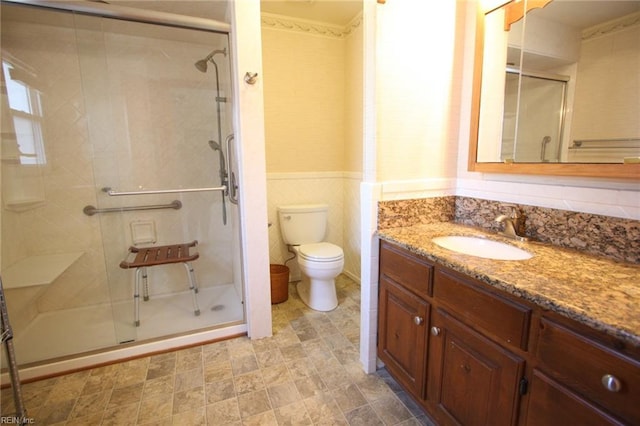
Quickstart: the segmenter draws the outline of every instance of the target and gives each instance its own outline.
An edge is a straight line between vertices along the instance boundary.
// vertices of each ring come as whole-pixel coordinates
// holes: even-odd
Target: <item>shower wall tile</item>
[[[57,26],[58,20],[49,18],[47,25],[12,23],[3,27],[3,49],[34,70],[42,97],[42,126],[47,164],[41,168],[46,202],[42,207],[22,212],[2,211],[2,267],[6,268],[24,257],[42,254],[83,251],[84,255],[43,292],[37,301],[31,300],[32,309],[19,317],[29,319],[36,309],[42,312],[131,299],[133,272],[118,267],[132,241],[128,224],[133,220],[148,219],[156,221],[160,243],[174,243],[198,239],[201,258],[194,265],[200,287],[227,284],[232,281],[231,259],[233,211],[227,202],[228,225],[222,225],[222,206],[218,193],[131,197],[109,197],[99,189],[106,186],[122,190],[218,186],[218,155],[209,148],[207,141],[218,138],[215,116],[215,80],[212,73],[199,73],[193,66],[194,61],[210,52],[219,35],[199,36],[199,41],[158,36],[152,32],[133,37],[120,29],[115,33],[95,31],[87,16],[61,17],[69,27]],[[185,290],[186,275],[183,267],[161,267],[152,271],[154,294]],[[184,204],[181,210],[144,211],[90,216],[82,214],[83,206],[112,207],[169,203],[176,198]],[[222,139],[231,133],[231,101],[221,106],[223,126]],[[221,96],[228,96],[229,77],[220,72]],[[105,23],[105,29],[123,24]],[[18,328],[26,325],[28,321],[18,321]],[[16,298],[16,307],[25,305]]]
[[[7,308],[11,326],[15,335],[21,330],[28,326],[31,321],[37,317],[38,313],[37,305],[32,301],[41,293],[42,289],[37,287],[28,287],[26,288],[17,290],[5,289],[5,295],[7,302]],[[8,365],[5,361],[6,353],[3,349],[1,356],[2,356],[2,365]]]
[[[75,41],[73,31],[52,26],[39,26],[34,29],[33,37],[39,37],[38,49],[46,49],[49,61],[45,63],[33,62],[33,66],[42,85],[42,106],[43,114],[42,129],[47,164],[43,167],[46,201],[43,207],[20,214],[16,226],[25,229],[25,237],[22,241],[28,255],[71,252],[80,250],[86,253],[56,281],[50,285],[34,305],[39,311],[84,305],[89,301],[93,303],[103,303],[109,301],[104,269],[96,266],[95,259],[90,253],[101,253],[98,226],[81,213],[83,206],[89,203],[95,203],[91,163],[91,146],[88,135],[78,58],[75,54]],[[13,52],[20,57],[33,51],[33,46],[22,46]]]

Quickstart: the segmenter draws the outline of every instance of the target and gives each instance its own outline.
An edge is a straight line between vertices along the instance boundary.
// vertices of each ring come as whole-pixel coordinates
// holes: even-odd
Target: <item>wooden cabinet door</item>
[[[589,426],[612,425],[619,425],[623,424],[608,414],[537,369],[534,369],[530,385],[529,405],[527,410],[525,424],[529,426],[572,425]]]
[[[520,397],[519,392],[519,383],[524,373],[524,360],[513,354],[475,331],[442,309],[437,309],[432,314],[428,373],[429,379],[427,392],[428,398],[427,403],[438,424],[474,426],[479,425],[495,426],[504,425],[514,425],[517,420]]]
[[[378,337],[378,356],[386,365],[391,374],[415,396],[422,399],[424,394],[427,341],[426,335],[428,327],[429,313],[429,304],[390,279],[382,276],[380,280]]]

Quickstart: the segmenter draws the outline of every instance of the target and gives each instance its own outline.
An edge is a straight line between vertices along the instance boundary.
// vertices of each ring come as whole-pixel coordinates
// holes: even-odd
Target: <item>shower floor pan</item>
[[[243,306],[235,290],[234,285],[230,285],[200,288],[197,298],[201,308],[201,316],[194,316],[190,291],[153,297],[148,302],[141,302],[140,316],[141,324],[138,328],[133,326],[133,306],[131,301],[116,303],[112,309],[109,304],[42,313],[37,316],[26,329],[20,332],[14,331],[14,344],[17,361],[19,365],[100,349],[113,347],[120,343],[146,340],[244,320]],[[116,321],[124,320],[117,325],[118,329],[131,330],[133,338],[122,338],[117,342],[112,318],[115,312]],[[6,355],[2,352],[2,366],[6,366]]]

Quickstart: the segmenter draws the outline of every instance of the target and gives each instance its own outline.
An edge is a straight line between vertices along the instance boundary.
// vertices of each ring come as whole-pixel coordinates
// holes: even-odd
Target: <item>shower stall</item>
[[[237,158],[232,119],[233,101],[229,33],[198,18],[192,21],[157,12],[152,19],[140,19],[138,14],[53,9],[2,1],[2,131],[0,159],[2,196],[1,221],[1,273],[14,335],[16,358],[21,367],[30,365],[204,331],[243,327],[246,322],[242,277],[241,227],[237,198]],[[153,264],[146,268],[149,299],[139,301],[140,325],[136,326],[134,315],[134,283],[138,271],[121,267],[140,248],[186,244],[197,241],[191,252],[200,255],[191,262],[198,288],[196,296],[201,314],[194,314],[188,274],[180,263]],[[86,3],[101,8],[101,3]]]
[[[504,107],[501,158],[502,162],[510,159],[516,162],[561,162],[562,139],[563,140],[568,77],[523,71],[507,68],[505,83]]]

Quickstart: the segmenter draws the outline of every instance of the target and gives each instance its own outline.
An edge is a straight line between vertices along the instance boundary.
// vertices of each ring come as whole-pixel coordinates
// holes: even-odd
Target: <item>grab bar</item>
[[[218,187],[190,188],[178,189],[152,190],[142,191],[126,191],[120,192],[113,190],[109,187],[102,188],[102,191],[106,193],[110,196],[137,195],[161,194],[176,193],[200,192],[217,191],[226,191],[227,187],[223,185],[223,186]]]
[[[541,156],[540,160],[543,162],[547,162],[549,161],[545,159],[546,155],[546,151],[547,143],[548,145],[551,141],[551,137],[549,136],[544,136],[541,142]]]
[[[171,204],[156,205],[134,206],[127,207],[111,208],[104,208],[100,209],[95,207],[91,205],[88,205],[83,208],[83,213],[89,216],[100,213],[120,212],[129,211],[145,210],[166,209],[171,208],[176,210],[182,208],[182,203],[178,200],[174,200]]]
[[[640,147],[640,138],[613,138],[609,139],[590,139],[574,140],[572,145],[568,148],[573,150],[578,149],[636,149]],[[590,144],[594,144],[591,147]]]

